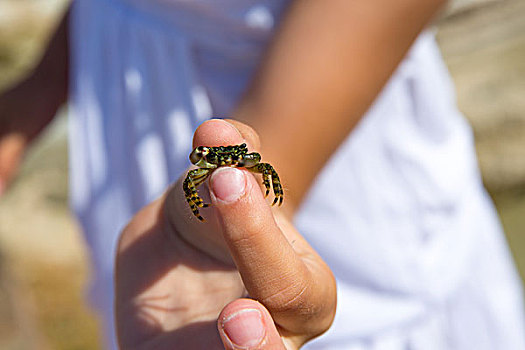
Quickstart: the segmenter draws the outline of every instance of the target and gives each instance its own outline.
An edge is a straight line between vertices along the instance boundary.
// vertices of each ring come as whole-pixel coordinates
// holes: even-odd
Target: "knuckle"
[[[296,328],[295,332],[307,335],[310,338],[320,335],[329,329],[333,321],[335,315],[336,301],[335,286],[328,286],[320,292],[314,281],[308,278],[298,279],[291,276],[289,284],[282,288],[277,292],[260,300],[270,311],[277,321],[283,324],[289,324]]]

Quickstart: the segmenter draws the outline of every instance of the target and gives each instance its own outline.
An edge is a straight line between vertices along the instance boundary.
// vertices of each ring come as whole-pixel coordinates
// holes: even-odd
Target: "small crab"
[[[189,171],[186,178],[183,183],[183,187],[186,199],[193,213],[199,220],[204,221],[204,219],[199,213],[199,208],[204,208],[210,205],[203,202],[199,196],[197,191],[197,187],[204,182],[211,173],[219,167],[223,166],[238,167],[243,167],[252,172],[262,174],[263,178],[263,183],[266,189],[265,198],[270,193],[270,181],[271,181],[275,197],[272,206],[279,202],[279,207],[283,201],[283,190],[277,173],[271,165],[267,163],[260,163],[261,155],[255,152],[249,154],[246,144],[237,145],[213,147],[200,146],[194,149],[189,156],[191,163],[200,167]]]

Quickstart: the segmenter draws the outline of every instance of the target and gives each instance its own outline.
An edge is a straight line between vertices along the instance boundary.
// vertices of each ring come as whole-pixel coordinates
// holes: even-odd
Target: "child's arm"
[[[253,83],[234,114],[235,118],[252,125],[259,132],[264,149],[260,153],[276,166],[287,189],[285,202],[293,213],[317,173],[364,114],[420,32],[433,19],[446,0],[402,0],[398,1],[382,0],[364,0],[360,1],[342,0],[319,1],[315,0],[297,0],[292,3],[264,60]]]

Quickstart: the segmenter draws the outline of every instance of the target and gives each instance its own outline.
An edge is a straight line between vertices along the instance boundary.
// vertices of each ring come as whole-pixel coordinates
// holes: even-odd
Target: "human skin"
[[[358,1],[338,0],[325,1],[304,0],[292,2],[265,57],[253,81],[233,115],[237,119],[251,125],[260,135],[263,154],[279,171],[286,184],[288,192],[286,206],[287,213],[291,215],[300,203],[318,172],[358,122],[377,96],[418,35],[436,15],[446,1],[440,0],[403,0],[399,1],[377,0]],[[294,150],[292,155],[282,150]]]
[[[215,200],[212,217],[217,214],[221,226],[208,229],[185,222],[183,215],[168,236],[158,223],[170,221],[165,212],[166,201],[172,191],[137,214],[123,234],[119,250],[117,270],[117,304],[126,317],[117,317],[121,343],[133,348],[139,341],[144,349],[166,340],[178,341],[177,336],[195,340],[213,339],[198,336],[211,328],[214,312],[220,330],[222,321],[241,309],[260,310],[269,337],[265,347],[295,349],[311,337],[325,330],[332,316],[334,300],[330,292],[319,292],[312,283],[311,273],[330,287],[331,274],[290,224],[290,220],[318,172],[366,111],[420,32],[431,21],[445,0],[400,0],[334,1],[294,0],[287,11],[250,87],[232,116],[254,127],[260,136],[262,157],[276,168],[285,186],[285,201],[282,209],[269,212],[265,209],[251,177],[246,177],[254,190],[249,195],[252,207],[243,220],[237,215],[230,216],[223,202]],[[282,254],[293,261],[291,275],[300,277],[296,285],[313,289],[306,305],[315,312],[306,315],[309,321],[305,323],[304,307],[288,307],[287,298],[280,299],[283,305],[272,304],[265,293],[267,273],[282,271],[256,259],[273,247],[274,239],[278,241],[277,246],[285,250]],[[206,304],[208,313],[180,320],[169,316],[181,311],[163,304],[161,309],[153,311],[153,328],[132,312],[137,303],[156,301],[141,299],[145,292],[147,296],[166,297],[158,292],[163,282],[176,290],[184,288],[181,281],[193,281],[186,294],[195,298],[173,301],[182,309],[199,311]],[[0,170],[0,184],[11,177],[33,131],[22,128],[15,133],[3,131],[0,135]],[[58,60],[48,59],[36,69],[31,86],[44,86],[41,71],[57,72],[59,97],[50,101],[60,100],[66,88],[62,77],[67,77],[67,64],[57,64],[67,51],[67,43],[59,30],[46,56],[58,55]],[[255,236],[268,236],[255,251],[242,255],[230,241],[229,230],[244,224],[270,230],[272,234]],[[232,144],[240,142],[204,128],[197,131],[196,143],[215,147],[214,140]],[[145,264],[149,256],[146,248],[156,249],[168,255],[167,261],[151,260],[159,265]],[[5,121],[16,108],[5,108],[11,99],[0,98],[0,119]],[[19,96],[26,96],[35,91],[22,84],[12,90]],[[41,118],[30,119],[39,131],[49,120],[49,112]],[[14,137],[22,137],[14,151],[4,146],[4,141]],[[132,277],[138,267],[143,269],[145,278],[135,282]],[[236,124],[244,135],[254,134],[241,124]],[[244,289],[261,303],[239,297],[245,295]],[[214,178],[229,169],[213,174],[209,183],[214,192]],[[171,280],[172,268],[179,269],[174,273],[179,284]],[[291,282],[283,276],[275,280],[284,283]],[[216,293],[209,294],[215,288],[223,293],[220,298]],[[230,345],[220,332],[226,348]],[[180,278],[184,270],[191,275]],[[136,312],[148,311],[147,305]],[[255,141],[250,149],[259,148]],[[291,296],[298,291],[291,288]],[[159,329],[170,332],[157,333]]]
[[[250,87],[232,117],[253,126],[261,137],[264,154],[288,181],[287,214],[292,215],[318,172],[330,156],[361,118],[399,63],[421,30],[435,17],[446,0],[403,0],[399,1],[377,0],[358,1],[336,0],[329,1],[295,0],[291,4]],[[0,97],[0,194],[15,173],[26,148],[35,135],[49,123],[58,108],[67,98],[69,68],[68,11],[53,37],[41,61],[29,77]],[[292,163],[288,154],[283,154],[282,149],[298,149],[309,157],[296,157]],[[295,132],[300,125],[301,133]]]
[[[211,174],[210,189],[212,208],[203,210],[206,222],[202,223],[191,214],[183,192],[181,179],[161,198],[139,212],[122,234],[117,254],[116,277],[116,318],[120,346],[124,349],[166,349],[170,348],[193,349],[233,349],[232,340],[240,338],[226,336],[236,330],[242,334],[250,349],[297,349],[308,340],[328,329],[334,317],[336,305],[336,290],[334,277],[326,265],[279,210],[272,210],[262,194],[260,175],[253,175],[245,169],[222,168]],[[211,120],[200,126],[195,133],[194,146],[204,145],[213,146],[247,143],[250,150],[259,150],[258,138],[253,130],[234,121]],[[256,315],[253,323],[232,316]],[[242,184],[236,194],[238,182]],[[228,326],[223,323],[229,319]]]

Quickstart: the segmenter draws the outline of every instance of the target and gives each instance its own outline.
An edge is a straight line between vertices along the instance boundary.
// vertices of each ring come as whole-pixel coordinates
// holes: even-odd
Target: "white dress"
[[[338,281],[338,307],[335,322],[329,333],[308,345],[308,349],[478,349],[525,349],[524,323],[521,287],[494,210],[484,190],[477,167],[471,131],[455,106],[453,89],[431,32],[422,34],[368,113],[324,168],[296,217],[296,226],[333,269]],[[210,116],[228,116],[254,70],[288,1],[274,0],[76,0],[72,11],[71,148],[70,152],[72,205],[83,227],[93,263],[94,279],[90,299],[104,316],[109,348],[115,346],[113,320],[113,264],[117,238],[122,228],[137,210],[158,196],[187,168],[193,130]]]

